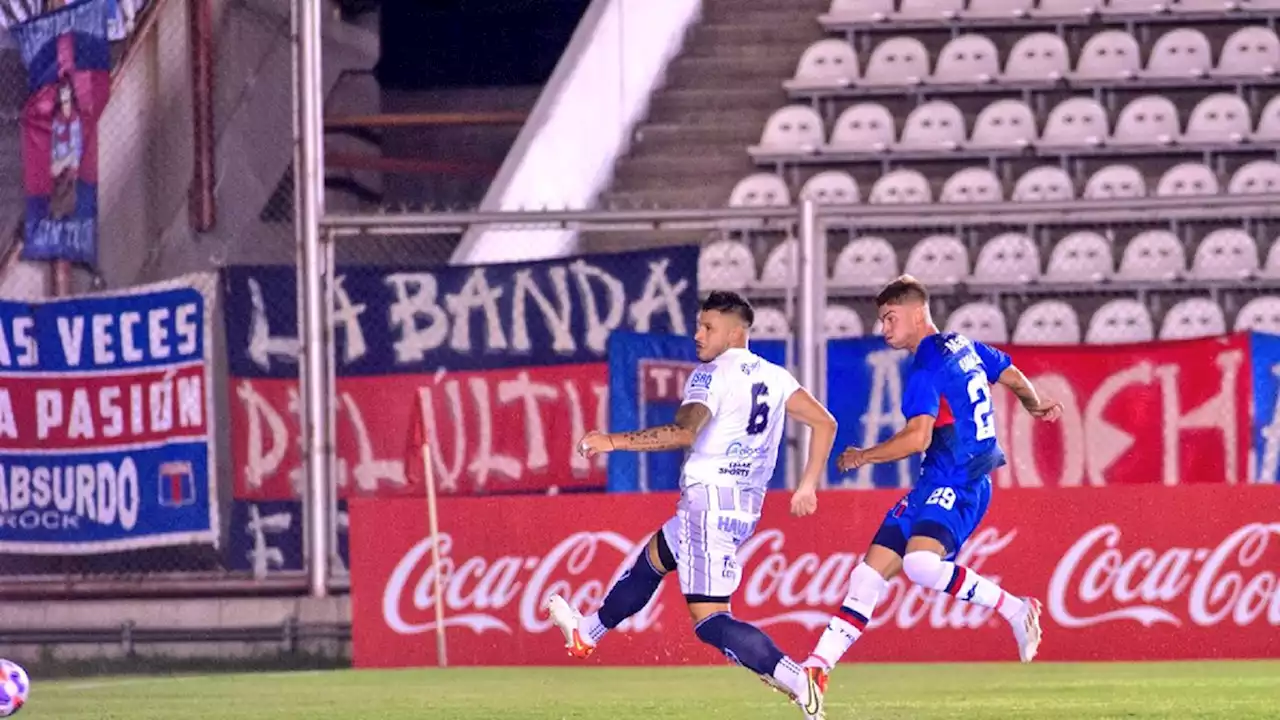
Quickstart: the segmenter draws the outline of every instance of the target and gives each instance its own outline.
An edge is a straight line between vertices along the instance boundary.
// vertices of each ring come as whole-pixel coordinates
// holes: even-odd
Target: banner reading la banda
[[[1280,608],[1280,487],[1272,485],[1154,487],[1148,484],[1091,491],[1048,489],[997,490],[987,519],[962,550],[958,560],[1014,592],[1039,597],[1045,605],[1040,659],[1051,661],[1275,657]],[[460,665],[555,665],[578,662],[565,656],[562,637],[541,608],[549,593],[559,593],[584,612],[598,608],[613,580],[632,565],[653,531],[675,511],[675,494],[613,494],[482,499],[445,497],[440,504],[440,548],[449,660]],[[815,517],[793,518],[783,496],[768,499],[758,531],[738,551],[743,580],[733,602],[734,614],[767,630],[785,651],[800,657],[809,651],[844,598],[850,574],[898,491],[824,492]],[[349,502],[354,662],[362,668],[435,664],[432,545],[420,499],[356,498]],[[869,631],[847,657],[847,661],[1014,661],[1018,653],[1009,627],[990,610],[908,583],[900,576],[891,581],[872,618]],[[606,637],[588,664],[627,665],[718,664],[725,660],[694,635],[677,583],[670,578],[648,606]]]
[[[217,521],[211,455],[209,351],[211,347],[208,313],[217,279],[208,273],[107,295],[34,303],[0,302],[0,527],[0,552],[35,554],[88,554],[185,543],[216,543]]]
[[[335,278],[333,318],[337,372],[337,440],[342,493],[420,493],[418,445],[429,443],[438,481],[446,492],[503,492],[604,486],[603,464],[576,460],[572,445],[583,431],[604,425],[607,418],[606,340],[614,330],[691,335],[697,312],[696,246],[649,252],[586,256],[534,263],[416,268],[342,267]],[[296,497],[301,475],[296,394],[298,351],[294,270],[280,267],[233,267],[224,271],[236,498],[279,501]]]

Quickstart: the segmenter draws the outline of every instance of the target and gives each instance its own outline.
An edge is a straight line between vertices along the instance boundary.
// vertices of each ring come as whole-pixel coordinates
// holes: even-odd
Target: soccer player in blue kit
[[[852,571],[847,595],[804,666],[824,669],[823,690],[827,674],[862,634],[888,581],[902,571],[912,582],[997,611],[1011,625],[1022,662],[1031,662],[1041,641],[1039,600],[1015,597],[972,570],[951,561],[986,513],[991,491],[990,474],[1007,462],[996,438],[990,383],[998,382],[1016,394],[1024,408],[1039,420],[1057,421],[1062,405],[1042,398],[1005,353],[955,333],[939,331],[930,314],[928,290],[916,279],[906,274],[884,287],[875,300],[887,345],[914,352],[901,403],[906,426],[888,440],[868,449],[847,448],[837,460],[842,472],[872,464],[895,462],[918,452],[924,452],[920,476],[914,488],[887,513],[862,562]]]

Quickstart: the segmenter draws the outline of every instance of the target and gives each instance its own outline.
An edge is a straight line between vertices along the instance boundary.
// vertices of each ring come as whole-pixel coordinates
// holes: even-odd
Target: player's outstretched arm
[[[687,402],[679,407],[673,423],[640,430],[615,433],[590,433],[579,442],[579,451],[589,457],[597,453],[618,450],[641,451],[661,451],[690,447],[711,417],[711,409],[699,402]]]
[[[1016,394],[1024,408],[1035,417],[1048,421],[1056,421],[1061,413],[1061,403],[1040,397],[1031,381],[1015,365],[1010,365],[999,374],[998,383],[1008,388]]]
[[[893,436],[884,442],[864,450],[850,448],[840,455],[839,467],[843,471],[859,468],[864,465],[894,462],[924,451],[929,446],[936,418],[932,415],[915,415],[908,420],[906,425]]]
[[[831,413],[804,388],[798,388],[787,400],[785,408],[788,415],[793,419],[808,426],[812,430],[805,465],[792,502],[792,513],[801,516],[816,512],[816,492],[825,473],[837,430],[837,423]]]

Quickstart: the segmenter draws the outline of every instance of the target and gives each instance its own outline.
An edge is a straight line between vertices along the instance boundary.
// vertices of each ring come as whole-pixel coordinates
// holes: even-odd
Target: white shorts
[[[735,592],[741,581],[741,573],[736,557],[737,551],[755,531],[763,501],[763,491],[701,485],[684,488],[676,516],[667,521],[662,528],[664,539],[677,560],[677,569],[682,593],[692,599],[724,601]]]

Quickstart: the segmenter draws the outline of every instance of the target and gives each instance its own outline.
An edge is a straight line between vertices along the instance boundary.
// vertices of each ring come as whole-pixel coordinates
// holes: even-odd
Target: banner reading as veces
[[[217,277],[201,274],[121,292],[37,303],[0,302],[0,510],[0,552],[36,554],[87,554],[191,543],[216,543],[218,524],[212,448],[210,319]]]

